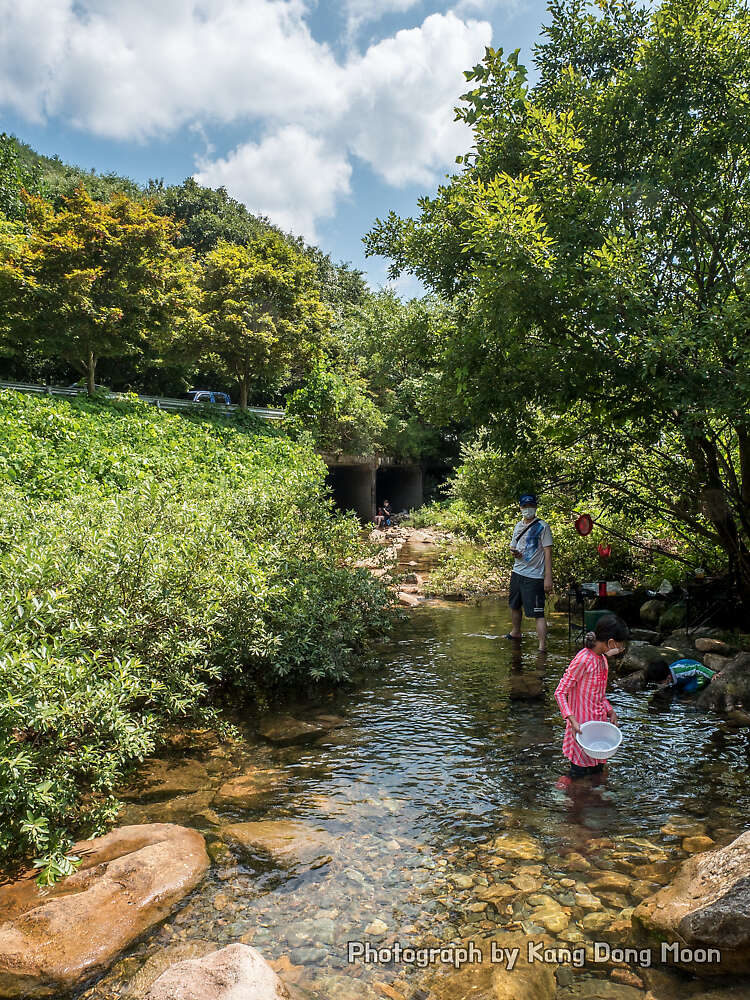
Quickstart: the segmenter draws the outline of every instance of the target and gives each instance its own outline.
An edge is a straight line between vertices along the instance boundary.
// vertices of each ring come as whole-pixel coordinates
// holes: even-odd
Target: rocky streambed
[[[746,830],[750,806],[748,729],[676,702],[655,712],[645,696],[617,690],[612,694],[626,738],[604,784],[559,789],[561,730],[551,693],[569,658],[564,629],[553,624],[551,652],[540,661],[530,640],[517,651],[501,640],[508,622],[501,604],[422,606],[412,614],[356,687],[320,704],[246,725],[246,742],[221,742],[209,732],[184,732],[160,758],[147,764],[126,790],[120,830],[96,845],[82,845],[85,861],[77,876],[50,892],[12,885],[0,886],[0,996],[77,996],[93,1000],[123,998],[273,997],[414,1000],[493,997],[626,1000],[750,996],[747,957],[750,871]],[[694,955],[678,969],[660,959],[661,939],[675,941]],[[719,944],[724,965],[695,962],[695,952]]]

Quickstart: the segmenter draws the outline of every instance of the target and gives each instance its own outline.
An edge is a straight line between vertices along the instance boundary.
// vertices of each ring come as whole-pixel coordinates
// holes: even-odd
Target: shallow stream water
[[[229,777],[257,767],[283,769],[284,780],[264,801],[248,809],[203,806],[194,816],[174,815],[205,833],[215,862],[203,883],[163,927],[142,941],[84,995],[91,1000],[137,996],[164,965],[240,940],[256,947],[308,996],[344,1000],[382,996],[425,997],[422,970],[404,964],[374,965],[347,962],[347,942],[432,944],[509,929],[528,935],[543,933],[572,948],[608,936],[617,945],[617,925],[644,894],[655,890],[686,855],[679,834],[695,832],[724,844],[743,830],[750,812],[749,733],[695,712],[688,703],[654,706],[647,695],[611,694],[625,737],[604,784],[560,788],[562,725],[552,693],[571,656],[564,616],[553,617],[549,654],[539,657],[531,631],[517,650],[502,638],[510,623],[504,601],[480,604],[426,604],[409,615],[357,685],[318,708],[341,715],[346,723],[309,745],[277,748],[251,738],[246,746],[198,745],[197,750],[174,750],[175,763],[190,757],[206,770],[206,788],[213,790]],[[321,845],[314,857],[278,859],[228,842],[222,832],[226,823],[257,820],[293,820],[316,830]],[[588,967],[559,974],[559,996],[645,997],[646,984],[618,985],[609,978],[612,966]],[[134,801],[123,814],[123,822],[170,819],[169,804]],[[689,977],[674,979],[675,995],[690,995]],[[600,982],[603,992],[579,992],[588,981]],[[502,890],[489,905],[482,899],[494,885]],[[678,834],[660,831],[672,819]]]

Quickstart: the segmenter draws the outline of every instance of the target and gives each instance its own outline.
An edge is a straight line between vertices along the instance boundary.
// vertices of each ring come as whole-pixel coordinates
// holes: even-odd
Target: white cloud
[[[17,111],[22,116],[34,122],[43,122],[46,110],[45,93],[56,88],[55,74],[61,59],[72,16],[68,0],[27,0],[23,4],[11,0],[0,0],[0,22],[4,29],[0,32],[0,103]]]
[[[340,58],[310,34],[304,0],[117,0],[0,0],[0,103],[33,121],[56,117],[90,134],[130,141],[166,136],[185,126],[206,136],[197,176],[203,183],[222,184],[250,207],[312,240],[316,221],[331,216],[349,190],[353,156],[359,157],[391,185],[430,184],[468,147],[465,127],[453,121],[453,109],[465,85],[462,71],[475,63],[492,37],[489,23],[462,19],[456,13],[432,14],[422,24]],[[243,142],[225,156],[217,159],[207,139],[212,124],[219,122],[263,136],[260,142]],[[418,0],[349,0],[349,14],[405,10]]]
[[[341,72],[328,46],[314,41],[304,20],[306,9],[299,0],[205,0],[201,5],[177,0],[117,0],[83,0],[74,4],[73,0],[0,0],[0,17],[4,26],[0,50],[0,101],[23,115],[62,115],[79,128],[101,136],[125,139],[144,139],[174,129],[204,115],[227,123],[244,116],[279,117],[335,113],[342,103]]]
[[[322,138],[311,135],[299,126],[290,125],[256,143],[248,142],[238,147],[224,159],[203,162],[196,178],[200,183],[214,187],[225,186],[232,195],[245,203],[251,211],[266,215],[282,228],[304,236],[310,243],[316,240],[315,222],[334,214],[337,199],[348,193],[352,168],[344,152],[330,149]]]
[[[456,154],[467,148],[469,132],[462,123],[455,122],[453,110],[465,86],[464,70],[475,62],[491,39],[491,27],[488,23],[475,22],[465,23],[453,14],[430,15],[419,28],[400,31],[393,37],[379,42],[347,66],[352,102],[346,121],[352,150],[367,162],[391,184],[399,186],[409,183],[430,184],[438,172],[453,162]]]

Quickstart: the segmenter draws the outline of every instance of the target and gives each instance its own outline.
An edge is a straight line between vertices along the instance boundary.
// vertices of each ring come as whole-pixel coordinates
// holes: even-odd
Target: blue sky
[[[0,130],[14,133],[40,151],[87,168],[120,173],[145,183],[151,176],[178,183],[191,174],[210,186],[224,184],[232,195],[334,255],[365,270],[375,286],[385,281],[386,262],[365,258],[360,238],[378,215],[414,213],[418,196],[432,191],[470,142],[451,112],[465,84],[461,72],[481,59],[485,45],[521,50],[527,64],[546,12],[542,0],[219,0],[18,0],[0,0]],[[406,295],[416,289],[407,279],[399,289]]]

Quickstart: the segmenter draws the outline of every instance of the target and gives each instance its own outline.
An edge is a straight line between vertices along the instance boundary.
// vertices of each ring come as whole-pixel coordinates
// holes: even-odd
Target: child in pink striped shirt
[[[583,723],[590,721],[609,721],[617,725],[617,715],[606,697],[608,670],[608,659],[624,652],[630,633],[624,622],[616,616],[608,615],[598,620],[594,631],[586,634],[584,648],[573,658],[555,691],[555,697],[566,724],[562,753],[570,760],[570,778],[578,778],[603,771],[603,761],[594,759],[584,752],[575,738]]]

